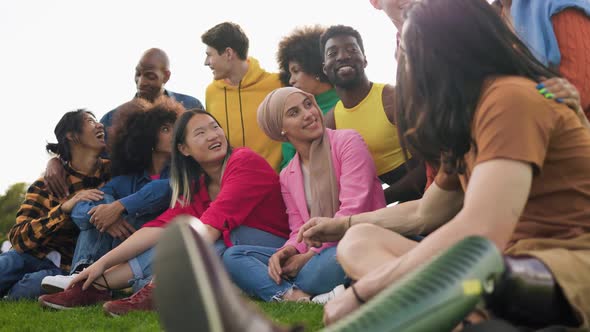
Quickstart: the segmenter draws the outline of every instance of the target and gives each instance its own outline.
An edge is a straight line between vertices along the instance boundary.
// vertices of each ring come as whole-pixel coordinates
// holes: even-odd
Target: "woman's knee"
[[[233,246],[228,248],[227,248],[221,257],[224,266],[229,274],[233,277],[238,276],[242,273],[248,273],[246,270],[245,272],[242,261],[247,255],[247,250],[241,246]]]
[[[229,266],[233,265],[234,262],[242,256],[244,255],[243,249],[239,247],[241,246],[234,246],[227,248],[221,258],[225,266]]]
[[[71,218],[72,222],[76,225],[79,230],[82,231],[94,230],[96,229],[94,225],[89,222],[91,221],[87,218]]]
[[[332,257],[316,262],[319,264],[306,264],[301,270],[295,281],[295,285],[302,290],[307,293],[314,295],[327,292],[331,290],[337,285],[345,283],[346,279],[346,275],[341,265],[338,263],[333,254]]]
[[[374,245],[373,240],[375,237],[374,235],[379,232],[388,231],[380,227],[370,224],[360,224],[352,227],[348,230],[338,244],[337,249],[337,255],[338,261],[343,262],[341,261],[353,257],[357,257],[365,252],[368,247]],[[367,240],[371,238],[371,242]]]

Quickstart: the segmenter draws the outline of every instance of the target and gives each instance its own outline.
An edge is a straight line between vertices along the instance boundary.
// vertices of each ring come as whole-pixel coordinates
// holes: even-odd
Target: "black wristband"
[[[350,288],[351,288],[356,299],[360,304],[362,304],[366,303],[366,301],[360,297],[355,288],[354,285],[351,285]]]

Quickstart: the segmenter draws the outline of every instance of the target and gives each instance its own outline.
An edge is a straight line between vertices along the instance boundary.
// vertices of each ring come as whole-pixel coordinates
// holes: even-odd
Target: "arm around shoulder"
[[[66,173],[63,164],[62,160],[58,157],[53,157],[48,161],[45,172],[44,176],[44,180],[50,192],[57,197],[64,198],[69,195],[68,189],[68,185],[66,179]]]

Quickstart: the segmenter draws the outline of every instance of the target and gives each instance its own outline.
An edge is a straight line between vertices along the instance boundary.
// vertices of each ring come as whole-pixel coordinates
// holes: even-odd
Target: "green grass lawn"
[[[104,315],[101,306],[97,306],[61,311],[44,309],[34,301],[27,301],[13,302],[0,300],[0,331],[58,331],[62,332],[69,331],[157,331],[161,330],[156,313],[135,312],[125,316],[115,318]],[[255,302],[261,310],[278,322],[288,324],[303,323],[306,327],[306,331],[317,331],[323,326],[321,322],[322,316],[322,306],[306,303],[271,303]]]

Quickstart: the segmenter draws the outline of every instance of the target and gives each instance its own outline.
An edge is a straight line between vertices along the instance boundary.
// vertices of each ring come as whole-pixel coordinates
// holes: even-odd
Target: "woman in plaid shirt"
[[[64,199],[59,199],[50,193],[43,179],[36,180],[29,188],[16,216],[16,223],[10,231],[9,236],[13,249],[0,255],[0,297],[5,295],[10,299],[35,298],[41,294],[40,284],[44,276],[62,274],[69,269],[78,231],[69,216],[73,207],[79,201],[100,200],[104,194],[96,189],[110,179],[110,162],[99,158],[105,146],[103,125],[98,122],[93,114],[83,109],[65,113],[55,128],[54,132],[58,143],[49,143],[46,148],[48,152],[58,155],[62,161],[67,177],[70,195]]]

